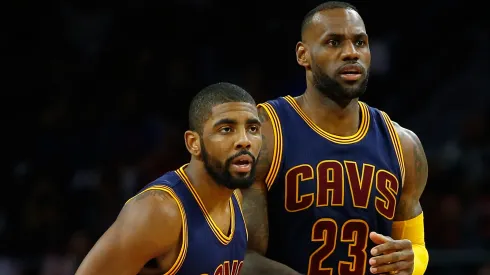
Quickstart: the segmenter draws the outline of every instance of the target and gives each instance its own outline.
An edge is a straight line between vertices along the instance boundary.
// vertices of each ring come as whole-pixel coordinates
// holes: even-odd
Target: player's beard
[[[364,94],[366,90],[369,76],[369,70],[366,71],[366,76],[359,85],[351,87],[343,87],[341,83],[330,77],[325,73],[322,70],[314,61],[311,68],[313,76],[313,83],[316,89],[330,99],[335,102],[340,106],[345,107],[353,99],[358,98]]]
[[[244,150],[237,153],[229,158],[223,163],[218,160],[210,155],[205,148],[205,147],[201,139],[202,159],[204,163],[205,168],[208,173],[215,181],[219,185],[224,186],[229,189],[233,190],[238,189],[242,189],[250,187],[253,183],[255,179],[256,170],[256,166],[257,162],[255,157],[248,151]],[[241,155],[246,155],[250,156],[253,160],[251,169],[249,173],[241,175],[240,174],[236,177],[232,176],[230,172],[230,168],[234,159]]]

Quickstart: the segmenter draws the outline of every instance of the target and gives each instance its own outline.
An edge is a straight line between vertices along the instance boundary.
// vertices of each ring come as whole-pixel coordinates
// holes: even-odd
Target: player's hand
[[[372,258],[370,258],[369,263],[371,266],[370,271],[374,274],[388,274],[411,275],[414,268],[414,254],[412,248],[412,244],[410,240],[393,240],[391,237],[382,235],[375,232],[370,232],[370,239],[377,245],[371,250]]]

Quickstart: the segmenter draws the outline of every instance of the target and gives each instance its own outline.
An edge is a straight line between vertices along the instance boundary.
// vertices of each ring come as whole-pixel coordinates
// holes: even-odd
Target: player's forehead
[[[311,24],[311,29],[315,34],[315,36],[322,36],[326,34],[351,35],[357,35],[362,34],[366,32],[365,26],[363,21],[359,14],[355,11],[351,9],[335,8],[337,9],[329,9],[318,12],[312,17]]]
[[[256,106],[252,104],[245,102],[227,102],[229,103],[224,103],[216,105],[211,109],[211,115],[208,121],[212,123],[220,120],[227,119],[234,120],[238,123],[246,123],[248,120],[257,118],[258,114]]]

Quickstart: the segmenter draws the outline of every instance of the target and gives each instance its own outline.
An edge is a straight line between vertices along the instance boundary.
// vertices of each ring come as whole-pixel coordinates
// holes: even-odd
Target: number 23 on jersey
[[[368,224],[364,221],[359,219],[352,219],[345,222],[340,228],[335,220],[328,218],[321,218],[313,225],[311,238],[313,242],[324,242],[321,246],[311,254],[309,259],[308,274],[323,275],[333,275],[333,268],[329,267],[322,267],[323,263],[335,250],[338,241],[348,243],[348,256],[353,260],[349,262],[343,261],[338,262],[338,275],[364,275],[367,262],[367,254],[366,250],[368,242],[369,228]]]

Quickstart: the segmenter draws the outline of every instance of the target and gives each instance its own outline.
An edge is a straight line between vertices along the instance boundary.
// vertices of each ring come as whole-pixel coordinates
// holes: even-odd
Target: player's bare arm
[[[419,201],[427,183],[428,173],[428,165],[426,156],[421,142],[415,133],[394,123],[401,141],[405,164],[406,173],[405,178],[405,182],[402,195],[399,203],[397,207],[394,220],[397,221],[403,221],[415,218],[422,213],[422,208]]]
[[[250,188],[241,190],[243,197],[243,210],[248,232],[248,250],[241,273],[242,275],[255,274],[260,274],[297,275],[299,273],[281,263],[268,259],[264,256],[267,250],[269,233],[268,222],[267,199],[267,187],[265,181],[266,177],[271,165],[273,153],[274,143],[273,131],[269,116],[263,108],[259,108],[259,117],[262,123],[261,131],[263,140],[261,152],[256,169],[256,181]]]
[[[243,210],[247,224],[247,228],[249,232],[248,248],[262,255],[265,255],[267,249],[268,237],[268,223],[267,200],[267,187],[265,181],[266,177],[271,165],[273,152],[272,151],[274,144],[273,138],[268,138],[268,136],[272,136],[272,126],[268,116],[264,109],[260,107],[259,111],[259,115],[262,125],[261,129],[263,142],[259,159],[256,168],[256,179],[254,183],[250,188],[242,190],[242,194],[244,198]]]
[[[394,227],[392,238],[380,235],[375,233],[371,233],[371,238],[379,245],[370,252],[374,257],[369,261],[372,266],[371,272],[375,274],[384,273],[392,271],[398,271],[398,274],[423,274],[425,268],[414,271],[414,262],[418,260],[416,256],[421,256],[424,263],[424,255],[419,254],[427,254],[423,237],[423,223],[422,208],[420,203],[420,199],[426,186],[428,175],[428,168],[427,159],[422,145],[416,134],[409,130],[402,127],[394,122],[402,147],[405,167],[405,179],[403,188],[403,192],[397,207],[394,219]],[[402,231],[415,232],[411,234],[400,233],[395,226],[410,226]],[[415,219],[421,220],[414,225]],[[416,248],[423,249],[415,252]],[[391,253],[384,255],[382,254],[391,251]]]
[[[124,274],[133,275],[138,273],[148,261],[154,258],[159,258],[165,262],[175,260],[164,258],[173,257],[173,251],[179,248],[182,225],[182,216],[176,201],[169,193],[159,190],[149,190],[138,195],[124,206],[116,220],[97,242],[83,261],[77,271],[75,275],[116,274],[122,275]]]

